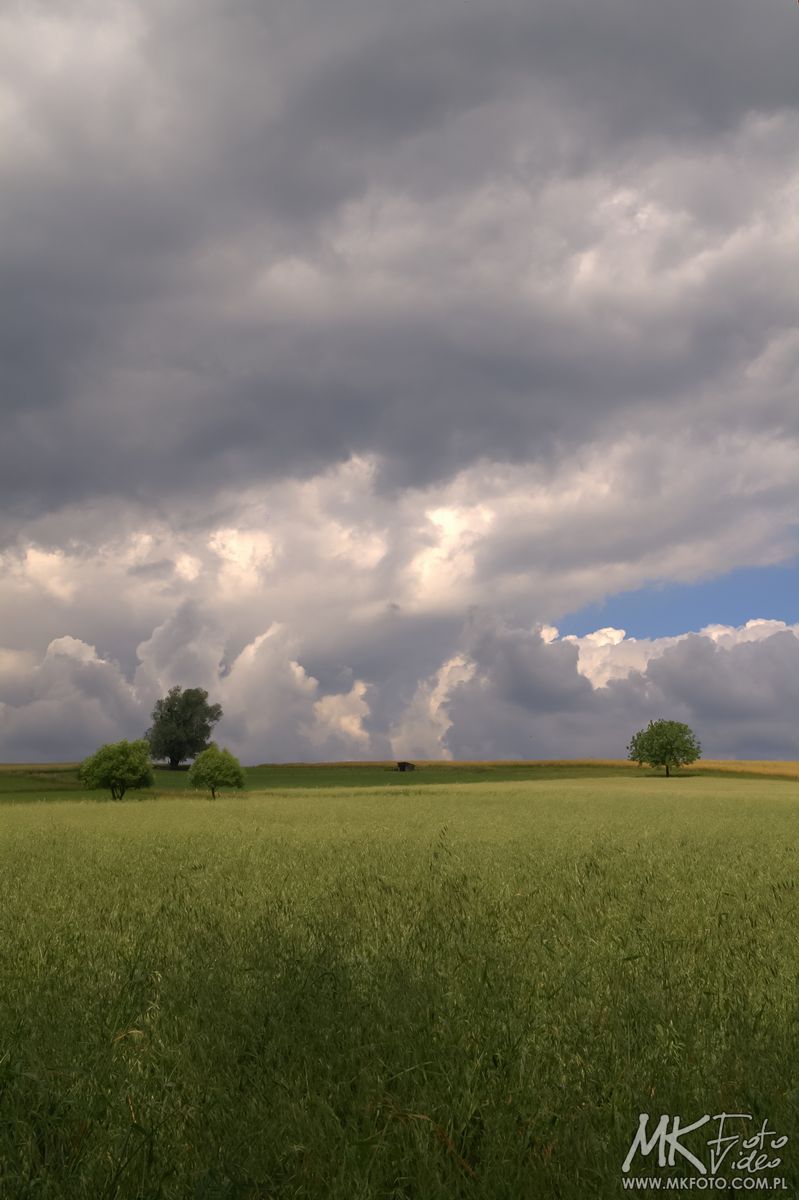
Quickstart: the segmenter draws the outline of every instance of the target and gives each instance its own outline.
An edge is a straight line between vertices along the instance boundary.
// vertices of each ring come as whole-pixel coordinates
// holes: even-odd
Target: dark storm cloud
[[[322,6],[222,4],[41,8],[21,26],[32,68],[8,75],[19,114],[1,171],[0,336],[4,430],[0,459],[4,508],[14,521],[74,499],[119,495],[146,504],[254,478],[308,473],[360,451],[382,457],[386,483],[401,486],[443,478],[480,457],[524,461],[586,441],[612,416],[679,403],[690,414],[713,387],[724,387],[797,313],[785,263],[754,278],[748,261],[726,268],[676,304],[641,309],[630,296],[604,307],[570,302],[567,285],[526,297],[513,266],[505,290],[483,285],[471,268],[494,253],[496,232],[470,231],[459,246],[435,248],[430,222],[455,223],[473,190],[513,180],[534,198],[545,185],[599,171],[623,186],[685,147],[716,154],[749,114],[795,111],[796,14],[785,5],[755,6],[742,0],[650,5],[608,0],[586,7],[575,3],[394,5],[362,2]],[[362,266],[343,263],[330,237],[349,206],[375,195],[409,198],[429,236],[417,259],[400,251],[390,280],[372,300]],[[325,273],[334,302],[259,300],[253,278],[294,255]],[[601,232],[589,210],[565,228],[543,227],[550,249],[525,247],[531,278],[560,271]],[[719,218],[719,205],[705,194],[694,196],[692,238],[700,240]],[[57,71],[34,70],[50,21],[65,44]],[[791,414],[775,387],[762,400],[762,416]],[[371,234],[366,210],[349,233],[355,245]],[[115,50],[93,49],[95,30],[106,30]],[[757,167],[764,173],[782,161],[775,152]],[[725,214],[730,233],[749,215]],[[12,39],[16,22],[10,17],[0,35]]]
[[[174,561],[167,559],[163,559],[157,561],[143,564],[133,565],[127,569],[127,574],[134,577],[153,580],[161,580],[170,578],[174,571]]]
[[[322,693],[333,693],[348,689],[357,678],[369,686],[367,697],[369,708],[364,727],[376,741],[385,738],[388,731],[411,702],[419,682],[432,674],[444,658],[456,649],[462,621],[455,615],[405,616],[390,610],[367,625],[355,625],[339,618],[332,629],[309,628],[302,639],[301,658],[304,667],[318,680]]]
[[[792,632],[779,632],[761,642],[750,642],[727,648],[717,646],[708,638],[694,637],[687,638],[648,665],[646,676],[669,703],[687,714],[692,724],[701,724],[705,730],[705,753],[710,757],[778,758],[799,756],[799,737],[796,726],[796,713],[799,708],[799,639]]]
[[[530,5],[479,5],[445,4],[414,12],[414,19],[399,26],[384,7],[385,28],[329,61],[289,93],[287,109],[291,125],[314,144],[347,146],[381,152],[401,139],[414,137],[496,97],[543,81],[568,109],[591,108],[586,117],[614,143],[630,137],[702,136],[728,130],[747,110],[770,111],[797,104],[794,51],[796,32],[792,11],[773,4],[766,15],[741,0],[731,4],[715,0],[699,9],[688,0],[644,8],[633,0],[608,0],[590,7],[562,0],[542,0]],[[539,120],[558,124],[557,110],[538,114]]]
[[[577,670],[577,652],[573,645],[556,641],[546,644],[536,632],[508,628],[487,618],[484,631],[467,633],[465,647],[475,675],[453,687],[445,707],[452,723],[444,740],[454,758],[623,757],[632,734],[651,720],[663,718],[687,722],[700,738],[705,758],[797,759],[799,752],[795,715],[799,698],[799,637],[787,630],[761,640],[721,646],[708,636],[690,635],[650,660],[644,669],[595,689]]]

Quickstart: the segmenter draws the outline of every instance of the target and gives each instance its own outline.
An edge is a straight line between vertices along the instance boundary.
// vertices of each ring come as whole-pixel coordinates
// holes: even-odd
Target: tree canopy
[[[168,691],[167,696],[157,701],[152,714],[153,724],[146,734],[152,757],[157,760],[167,759],[171,769],[177,769],[184,760],[195,757],[208,747],[212,727],[222,716],[221,704],[208,704],[208,692],[201,688],[188,688],[183,690],[178,685]]]
[[[649,723],[648,727],[635,733],[628,747],[628,757],[641,765],[647,764],[653,767],[665,767],[666,776],[670,776],[670,770],[696,761],[701,755],[701,746],[691,728],[682,722],[660,719]]]
[[[111,792],[112,799],[121,800],[128,789],[138,789],[152,786],[154,780],[150,757],[150,748],[146,739],[130,742],[126,740],[102,746],[81,764],[79,774],[80,781],[91,789],[108,788]]]
[[[191,787],[211,789],[212,798],[216,798],[217,789],[222,787],[243,788],[245,781],[244,772],[238,759],[228,749],[221,749],[213,743],[196,758],[189,772],[189,783]]]

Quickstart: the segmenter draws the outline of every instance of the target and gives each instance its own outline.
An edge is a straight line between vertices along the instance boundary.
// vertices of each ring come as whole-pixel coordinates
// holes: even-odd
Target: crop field
[[[115,802],[82,790],[71,764],[0,769],[0,1094],[0,1197],[4,1200],[588,1200],[655,1193],[623,1188],[621,1168],[642,1114],[749,1114],[790,1139],[780,1152],[787,1197],[799,1188],[799,795],[794,764],[715,764],[669,779],[624,763],[429,765],[412,774],[390,773],[388,764],[253,768],[245,792],[212,799],[185,790],[185,772],[159,772],[155,790]],[[643,1174],[687,1179],[697,1174],[686,1160],[659,1171],[651,1157]]]

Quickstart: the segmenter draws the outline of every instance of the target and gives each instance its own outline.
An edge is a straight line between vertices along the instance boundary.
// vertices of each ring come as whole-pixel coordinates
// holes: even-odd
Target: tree
[[[223,787],[243,788],[245,783],[244,772],[237,758],[228,749],[219,749],[215,743],[214,742],[196,758],[190,770],[188,779],[190,787],[199,788],[210,788],[214,800],[218,788]]]
[[[223,716],[220,704],[208,705],[208,692],[200,688],[189,688],[184,691],[177,685],[168,691],[167,696],[157,701],[152,714],[153,725],[145,735],[150,747],[150,753],[154,759],[167,759],[171,770],[177,769],[183,760],[195,757],[208,747],[212,726]]]
[[[701,755],[701,746],[693,732],[685,723],[661,719],[656,721],[651,721],[646,729],[638,731],[633,737],[628,747],[628,757],[642,765],[646,763],[653,767],[664,766],[667,778],[672,767],[676,768],[696,761]]]
[[[154,781],[148,742],[143,739],[132,742],[124,740],[117,743],[104,745],[82,763],[79,770],[79,778],[87,787],[93,789],[110,788],[112,800],[121,800],[127,790],[151,787]]]

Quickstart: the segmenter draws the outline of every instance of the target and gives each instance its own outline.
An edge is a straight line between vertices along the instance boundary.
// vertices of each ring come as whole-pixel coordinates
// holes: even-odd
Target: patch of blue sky
[[[567,615],[556,622],[561,636],[571,634],[582,636],[599,628],[610,626],[623,629],[632,637],[653,638],[695,631],[712,624],[739,626],[755,618],[781,620],[791,624],[799,622],[799,559],[790,564],[760,568],[743,568],[709,580],[692,584],[662,584],[617,594]]]

